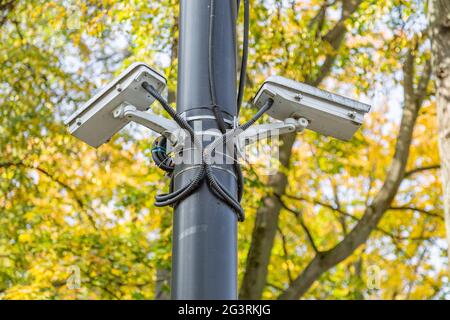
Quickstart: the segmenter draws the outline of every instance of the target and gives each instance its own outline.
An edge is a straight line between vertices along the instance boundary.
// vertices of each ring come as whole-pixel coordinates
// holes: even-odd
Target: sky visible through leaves
[[[172,209],[153,207],[154,195],[167,189],[169,179],[153,165],[150,149],[155,134],[131,124],[108,143],[96,150],[71,137],[62,121],[106,83],[133,62],[143,61],[161,71],[169,80],[168,92],[176,92],[177,67],[178,1],[115,0],[61,1],[18,0],[12,5],[0,0],[0,65],[0,299],[154,299],[158,270],[170,270],[171,255]],[[255,111],[249,102],[267,75],[278,74],[301,82],[317,75],[327,55],[336,55],[333,66],[319,87],[372,104],[372,111],[363,127],[348,144],[310,132],[298,135],[292,154],[285,200],[286,208],[282,209],[262,298],[275,300],[304,269],[315,254],[302,223],[306,225],[319,250],[326,251],[343,239],[354,226],[381,187],[392,159],[404,103],[404,63],[407,51],[413,51],[416,75],[413,81],[416,86],[429,56],[429,40],[422,34],[427,25],[423,0],[364,0],[353,15],[344,22],[348,31],[342,45],[336,50],[321,37],[340,19],[342,1],[251,1],[249,77],[241,118],[248,119]],[[393,202],[368,240],[346,259],[320,276],[302,298],[320,299],[441,299],[449,296],[444,224],[439,169],[416,172],[405,177]],[[438,164],[434,86],[431,80],[416,123],[406,171]],[[239,282],[243,277],[256,213],[268,191],[263,162],[243,167],[247,186],[243,203],[248,219],[239,225]],[[315,17],[324,3],[329,8],[320,26]],[[239,17],[238,35],[242,41],[242,11]],[[169,292],[166,284],[161,290]],[[155,112],[165,114],[155,107]]]

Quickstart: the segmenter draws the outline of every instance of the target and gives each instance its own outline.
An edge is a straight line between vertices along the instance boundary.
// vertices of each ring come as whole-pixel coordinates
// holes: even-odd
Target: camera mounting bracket
[[[166,118],[155,114],[155,113],[150,110],[144,112],[139,110],[135,106],[125,103],[114,110],[113,113],[114,118],[125,118],[129,120],[139,124],[167,138],[170,143],[174,146],[178,143],[178,135],[177,134],[181,129],[175,121]]]
[[[242,154],[243,149],[247,146],[258,141],[274,137],[278,137],[279,135],[296,132],[301,132],[308,126],[309,122],[304,118],[300,118],[296,119],[292,118],[288,118],[283,121],[278,121],[278,122],[255,125],[240,133],[236,138],[236,143],[239,153]]]

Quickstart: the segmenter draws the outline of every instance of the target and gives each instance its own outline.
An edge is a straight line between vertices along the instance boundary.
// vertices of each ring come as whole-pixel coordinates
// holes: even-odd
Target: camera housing
[[[364,115],[370,111],[371,106],[367,104],[335,94],[295,81],[279,76],[271,76],[266,80],[257,93],[252,102],[260,109],[269,98],[273,99],[274,103],[267,113],[274,119],[283,120],[290,118],[303,118],[307,119],[309,123],[307,128],[319,133],[346,141],[349,140],[363,123]]]
[[[138,110],[143,111],[148,110],[150,106],[155,100],[149,93],[142,88],[142,83],[146,81],[161,93],[167,85],[167,80],[160,74],[148,66],[147,64],[138,62],[131,65],[124,71],[89,100],[78,110],[71,115],[64,123],[68,126],[71,134],[95,148],[100,146],[110,140],[112,136],[131,121],[126,117],[114,117],[113,111],[122,105],[132,105]]]

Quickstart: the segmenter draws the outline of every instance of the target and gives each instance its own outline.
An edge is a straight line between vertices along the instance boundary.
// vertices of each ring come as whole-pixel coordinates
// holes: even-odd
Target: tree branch
[[[334,27],[325,34],[322,39],[330,44],[334,52],[327,55],[324,62],[320,68],[318,75],[314,78],[307,78],[307,82],[314,86],[318,86],[329,73],[337,57],[337,51],[341,46],[344,40],[347,29],[345,25],[346,20],[356,11],[360,4],[361,4],[362,0],[343,0],[341,17]]]
[[[353,221],[360,222],[361,219],[352,214],[345,211],[332,205],[316,199],[309,199],[285,194],[285,196],[294,200],[303,201],[311,203],[328,209],[336,212],[345,217],[351,218]],[[388,231],[377,226],[374,230],[378,231],[391,238],[394,240],[410,240],[414,241],[419,240],[426,240],[430,238],[416,237],[402,237],[394,234]],[[413,208],[402,207],[397,210],[413,210],[418,208]],[[421,212],[429,215],[434,216],[434,213],[426,212]],[[288,210],[297,216],[297,212],[292,210]],[[396,208],[391,207],[388,209],[396,210]],[[443,218],[437,214],[435,214],[438,217]],[[418,211],[421,209],[417,210]]]
[[[46,176],[61,186],[69,192],[81,210],[85,211],[85,212],[88,219],[93,228],[97,230],[97,226],[96,225],[93,217],[90,213],[86,212],[88,210],[93,211],[93,209],[86,206],[82,200],[78,195],[74,189],[66,183],[61,180],[57,178],[52,174],[46,170],[38,166],[33,166],[25,163],[21,161],[15,162],[6,162],[0,163],[0,168],[5,168],[13,166],[17,166],[35,170]]]
[[[291,272],[290,267],[288,263],[289,259],[289,255],[288,253],[286,237],[285,236],[281,229],[281,228],[278,227],[278,231],[280,235],[282,241],[282,245],[283,249],[284,257],[286,265],[287,274],[289,281],[289,283],[292,283],[293,279]]]
[[[384,214],[389,208],[396,194],[405,174],[405,169],[409,155],[409,149],[411,144],[413,131],[420,107],[417,102],[414,87],[412,86],[414,77],[414,61],[411,49],[407,55],[404,70],[404,108],[399,131],[395,148],[394,156],[382,187],[376,195],[371,205],[366,208],[361,219],[346,237],[334,247],[320,255],[316,255],[300,275],[299,275],[285,292],[278,297],[281,299],[297,299],[303,295],[320,276],[322,274],[351,255],[354,251],[367,240],[371,233],[377,226]]]
[[[311,246],[317,255],[320,252],[315,243],[315,241],[309,229],[306,225],[303,218],[302,213],[299,212],[293,209],[292,209],[288,206],[279,198],[279,200],[282,204],[283,208],[292,213],[297,217],[301,226],[304,231]]]
[[[425,215],[443,220],[444,218],[443,216],[435,212],[429,211],[424,209],[411,206],[393,206],[389,207],[389,210],[404,211],[406,210],[415,211]]]
[[[433,164],[435,165],[431,165],[420,167],[415,168],[405,172],[404,177],[404,178],[408,178],[413,175],[420,172],[432,170],[439,169],[441,168],[440,164]]]
[[[1,2],[0,5],[0,28],[6,23],[8,15],[14,8],[17,5],[18,1],[16,0],[9,0],[11,1]]]
[[[421,78],[419,80],[417,87],[415,96],[416,104],[420,106],[422,102],[425,98],[427,94],[427,88],[430,81],[432,69],[431,66],[431,59],[430,59],[426,61],[422,74]]]

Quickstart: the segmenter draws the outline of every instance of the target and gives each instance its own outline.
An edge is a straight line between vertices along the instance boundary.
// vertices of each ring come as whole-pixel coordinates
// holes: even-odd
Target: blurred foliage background
[[[309,132],[297,136],[289,150],[287,166],[279,172],[286,180],[286,187],[276,191],[274,179],[264,175],[264,164],[244,165],[246,189],[244,198],[247,220],[239,225],[239,274],[242,298],[367,299],[441,299],[449,296],[445,238],[439,165],[433,79],[429,80],[428,67],[430,44],[424,33],[427,27],[425,2],[420,0],[263,0],[251,1],[250,48],[248,77],[245,101],[249,101],[267,75],[277,74],[313,84],[372,104],[373,108],[364,126],[349,143],[345,143]],[[0,224],[0,299],[144,299],[167,298],[169,292],[171,253],[171,209],[153,207],[154,194],[167,188],[168,180],[152,163],[150,150],[154,135],[149,131],[132,126],[115,136],[112,141],[96,150],[71,137],[62,121],[94,92],[134,61],[143,61],[163,72],[169,80],[168,96],[173,104],[176,88],[179,2],[172,0],[101,0],[76,1],[0,0]],[[258,238],[254,231],[268,215],[276,217],[271,234]],[[389,177],[395,177],[395,186],[383,203],[378,200]],[[343,247],[362,227],[371,237],[359,239],[356,246]],[[412,141],[401,140],[402,127],[412,129]],[[407,166],[395,174],[390,171],[398,158]],[[263,243],[270,259],[251,249]],[[242,110],[242,119],[255,112],[248,102]],[[417,116],[408,117],[408,105],[414,105]],[[240,9],[238,35],[242,41],[242,13]],[[267,212],[273,201],[279,206]]]

